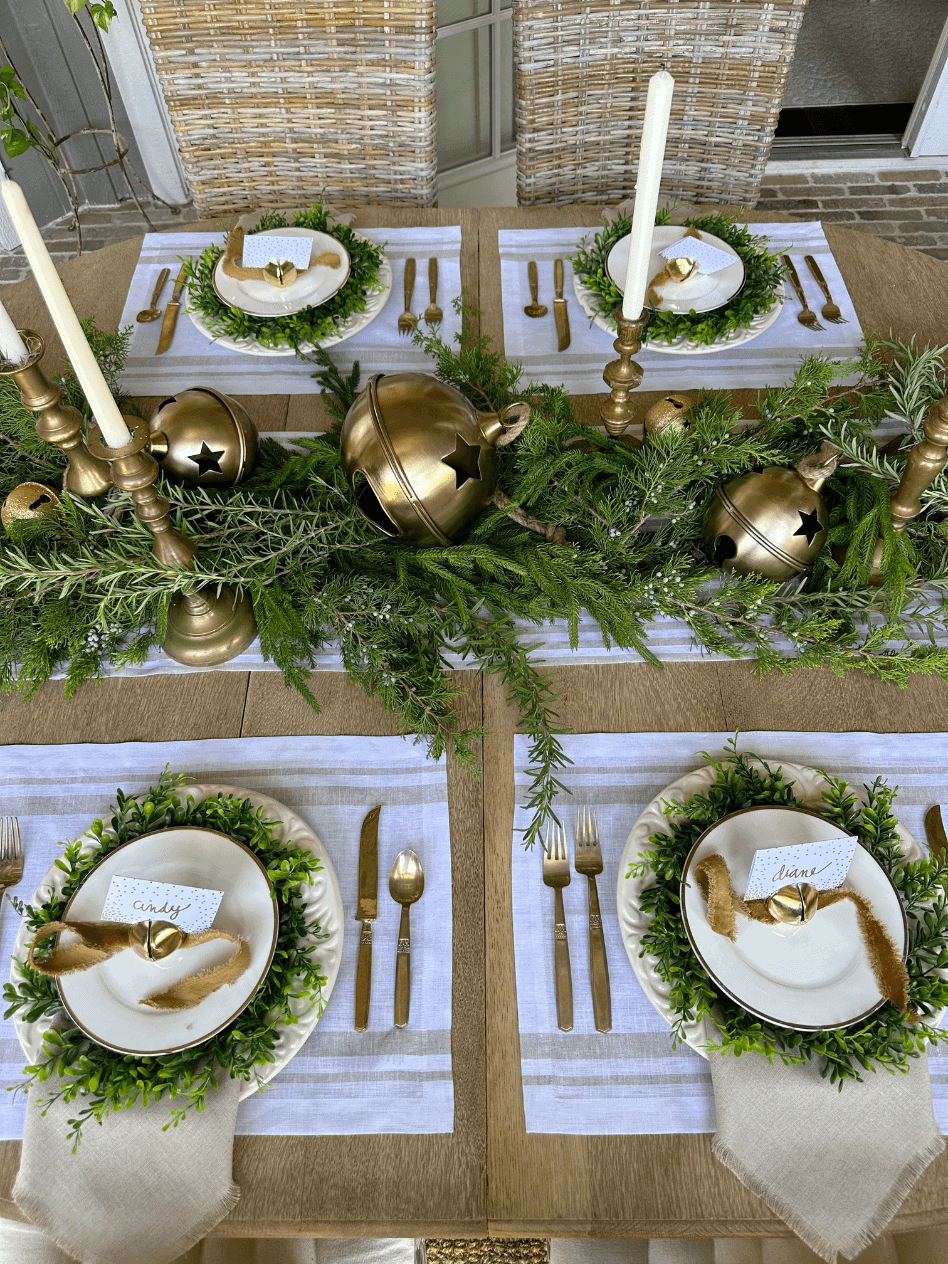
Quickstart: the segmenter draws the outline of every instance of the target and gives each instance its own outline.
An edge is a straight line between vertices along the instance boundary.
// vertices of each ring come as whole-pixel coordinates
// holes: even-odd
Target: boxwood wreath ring
[[[301,439],[294,451],[265,439],[252,475],[236,487],[215,489],[159,481],[176,527],[199,544],[198,580],[250,593],[263,652],[316,708],[311,671],[327,647],[339,653],[346,671],[437,756],[448,748],[463,766],[473,767],[483,731],[458,723],[459,684],[449,673],[449,652],[501,678],[529,741],[531,772],[525,845],[536,841],[563,785],[569,761],[563,750],[554,679],[538,667],[528,629],[563,619],[575,647],[583,611],[596,621],[607,644],[634,649],[649,665],[662,667],[650,643],[650,620],[671,616],[688,626],[698,648],[724,658],[755,658],[760,672],[822,666],[838,673],[855,668],[903,686],[915,672],[947,676],[948,480],[942,471],[922,497],[923,512],[901,533],[893,532],[888,503],[930,404],[946,394],[944,351],[869,340],[859,358],[841,363],[810,355],[789,384],[759,394],[759,420],[746,424],[725,393],[704,394],[687,414],[688,427],[654,436],[638,450],[576,420],[562,387],[522,382],[520,370],[473,333],[474,312],[464,310],[459,346],[417,334],[438,378],[457,387],[477,409],[499,412],[516,398],[530,397],[534,416],[518,440],[496,454],[501,497],[450,547],[421,548],[383,536],[358,513],[342,465],[336,432]],[[86,681],[143,661],[164,636],[169,603],[195,576],[158,567],[128,494],[114,490],[99,504],[65,495],[56,510],[0,531],[0,688],[29,694],[63,670],[67,697]],[[783,585],[754,576],[723,575],[708,554],[703,524],[717,485],[751,469],[794,465],[826,439],[843,451],[843,461],[823,488],[829,542],[806,573]],[[0,499],[21,482],[59,483],[63,454],[40,440],[11,380],[0,377]],[[334,417],[342,418],[358,390],[359,368],[344,378],[321,352],[319,378]],[[128,334],[106,335],[87,329],[114,391]],[[561,527],[566,544],[552,543],[510,516],[512,511]],[[895,418],[903,446],[878,448],[870,432],[883,417]],[[870,582],[873,550],[882,535],[882,586]],[[87,408],[73,378],[63,379],[66,402]],[[852,372],[858,386],[839,386]]]
[[[749,328],[755,319],[770,310],[777,298],[777,292],[785,274],[779,258],[769,253],[769,239],[752,235],[748,228],[720,214],[710,214],[685,219],[682,224],[717,236],[735,250],[744,263],[745,279],[742,288],[722,307],[703,313],[680,313],[652,310],[641,339],[642,343],[661,341],[671,343],[681,336],[699,344],[709,344]],[[614,310],[622,304],[622,294],[607,274],[606,263],[610,252],[617,242],[631,231],[632,217],[620,214],[613,222],[598,232],[588,244],[584,241],[571,261],[574,272],[589,292],[594,310],[612,326]],[[670,222],[670,208],[659,209],[655,224],[664,225]]]
[[[827,783],[819,816],[857,837],[892,879],[910,926],[906,958],[911,1008],[922,1020],[912,1023],[889,1001],[860,1024],[834,1031],[797,1031],[773,1025],[746,1010],[715,985],[693,950],[681,916],[680,895],[683,866],[700,833],[730,812],[757,805],[803,806],[778,766],[772,768],[758,756],[736,751],[736,737],[729,742],[725,759],[717,761],[705,755],[717,775],[711,787],[685,801],[665,804],[669,832],[650,835],[650,850],[640,854],[624,876],[653,874],[656,882],[640,893],[640,908],[653,919],[642,938],[640,956],[654,953],[656,974],[669,988],[668,1001],[676,1016],[672,1031],[675,1047],[685,1041],[685,1025],[706,1018],[721,1037],[705,1045],[710,1054],[754,1052],[789,1065],[822,1058],[821,1073],[841,1088],[846,1080],[861,1080],[863,1072],[880,1069],[905,1071],[927,1046],[948,1039],[948,1033],[935,1026],[948,1002],[948,983],[942,973],[948,968],[948,869],[934,857],[905,864],[892,807],[897,791],[880,778],[865,788],[864,803],[844,781],[823,774]]]
[[[317,921],[307,921],[300,891],[323,866],[315,855],[275,836],[280,823],[269,819],[247,799],[220,793],[196,803],[189,794],[184,800],[175,792],[187,779],[167,770],[144,796],[116,793],[116,804],[108,824],[95,819],[88,835],[68,843],[54,864],[68,875],[62,890],[35,907],[28,905],[23,913],[32,932],[60,919],[70,897],[104,857],[124,843],[159,829],[189,825],[212,829],[243,842],[264,864],[279,907],[279,933],[271,966],[247,1007],[233,1022],[202,1044],[174,1053],[156,1056],[123,1055],[94,1043],[76,1027],[62,1026],[64,1012],[55,980],[21,962],[18,982],[4,984],[5,1019],[17,1014],[30,1024],[46,1017],[56,1023],[43,1035],[44,1060],[25,1068],[26,1082],[11,1089],[39,1088],[55,1075],[61,1083],[39,1104],[47,1106],[57,1099],[77,1103],[77,1117],[69,1120],[70,1138],[78,1148],[84,1125],[139,1102],[144,1106],[168,1098],[172,1105],[167,1127],[178,1126],[189,1110],[202,1110],[209,1091],[217,1091],[217,1071],[247,1082],[255,1078],[257,1068],[273,1063],[279,1038],[278,1023],[296,1024],[293,1002],[309,1000],[322,1012],[321,988],[327,981],[318,962],[318,942],[302,945],[303,938],[328,939]]]

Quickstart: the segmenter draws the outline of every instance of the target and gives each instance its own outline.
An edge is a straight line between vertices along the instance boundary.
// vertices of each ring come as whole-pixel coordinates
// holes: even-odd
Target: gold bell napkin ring
[[[902,957],[886,930],[873,914],[871,902],[856,892],[839,888],[817,892],[807,883],[783,887],[768,899],[745,901],[738,896],[731,885],[728,866],[722,856],[715,854],[707,857],[694,868],[695,879],[708,907],[708,922],[714,932],[733,940],[736,936],[736,914],[740,913],[752,920],[768,925],[809,921],[819,910],[847,900],[853,903],[871,967],[882,995],[896,1006],[909,1022],[918,1022],[920,1017],[909,1009],[909,980]]]
[[[197,933],[187,933],[166,921],[149,921],[132,924],[109,922],[57,922],[48,923],[35,935],[28,949],[27,957],[29,965],[41,974],[54,977],[85,971],[129,948],[145,959],[154,961],[166,958],[179,949],[185,950],[216,939],[227,940],[235,945],[234,953],[225,962],[184,978],[164,992],[139,1000],[139,1004],[163,1011],[178,1011],[193,1008],[222,986],[235,982],[250,964],[251,954],[248,943],[241,938],[220,930],[208,930]],[[34,958],[35,949],[49,937],[69,931],[78,937],[78,942],[56,944],[49,955],[41,959]]]
[[[243,227],[235,227],[228,235],[221,264],[222,271],[227,275],[238,280],[264,280],[278,288],[284,288],[294,283],[308,268],[299,269],[287,261],[273,262],[264,267],[246,267],[237,261],[243,256],[244,232]],[[333,269],[338,268],[342,262],[340,254],[333,252],[324,252],[310,259],[309,267],[324,266]]]

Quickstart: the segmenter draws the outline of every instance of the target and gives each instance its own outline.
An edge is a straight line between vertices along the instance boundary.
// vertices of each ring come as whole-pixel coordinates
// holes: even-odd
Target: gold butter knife
[[[372,924],[377,915],[378,859],[378,823],[381,806],[377,806],[368,813],[364,820],[361,831],[358,876],[358,903],[356,917],[362,924],[357,961],[355,992],[355,1010],[354,1025],[356,1030],[363,1031],[368,1028],[371,985],[372,951]]]
[[[554,287],[555,291],[554,306],[554,313],[558,339],[558,351],[562,352],[569,347],[571,339],[568,313],[566,302],[563,296],[564,282],[564,271],[562,259],[557,258],[554,264]]]
[[[172,299],[166,307],[159,339],[155,354],[160,354],[167,350],[171,343],[174,335],[180,307],[180,297],[185,284],[185,267],[183,263],[174,286]]]

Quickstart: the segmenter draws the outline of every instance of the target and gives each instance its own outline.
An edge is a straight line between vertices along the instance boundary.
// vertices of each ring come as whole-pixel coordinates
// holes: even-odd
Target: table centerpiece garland
[[[345,283],[335,295],[317,307],[306,307],[292,315],[264,317],[254,316],[226,304],[218,297],[213,284],[214,269],[224,252],[222,246],[210,245],[200,255],[184,260],[184,268],[188,283],[188,309],[201,312],[212,334],[240,339],[249,338],[271,348],[287,345],[297,352],[332,335],[355,314],[364,311],[368,294],[379,289],[379,274],[383,256],[383,250],[348,226],[333,222],[322,205],[317,203],[308,210],[295,212],[291,223],[283,213],[265,212],[251,232],[292,226],[311,229],[332,235],[347,249],[351,260],[351,271]]]
[[[751,234],[748,228],[719,213],[687,217],[682,225],[715,235],[733,248],[744,263],[745,281],[740,290],[723,306],[705,313],[681,313],[653,310],[641,336],[642,345],[660,340],[670,344],[682,336],[698,344],[710,344],[749,328],[756,318],[769,310],[778,299],[777,292],[784,275],[784,268],[778,257],[769,253],[769,239]],[[631,232],[632,216],[619,213],[614,220],[594,235],[591,242],[585,237],[571,262],[574,272],[589,292],[595,312],[613,326],[613,311],[622,304],[622,294],[607,274],[606,263],[610,252],[619,240]],[[663,207],[656,216],[656,225],[670,224],[671,208]]]
[[[199,544],[198,577],[251,594],[264,654],[315,707],[308,673],[320,648],[338,644],[346,671],[438,756],[446,749],[471,767],[482,730],[459,727],[454,703],[461,690],[444,668],[450,649],[502,679],[529,740],[532,770],[525,844],[535,842],[560,790],[565,767],[553,680],[536,666],[514,618],[537,625],[565,618],[574,646],[583,609],[597,620],[607,644],[633,648],[658,669],[646,624],[661,615],[685,620],[700,647],[729,657],[756,657],[761,672],[825,665],[838,674],[854,667],[903,686],[914,672],[948,674],[948,647],[935,644],[946,632],[948,480],[943,472],[923,496],[923,511],[900,536],[892,531],[887,504],[931,402],[946,393],[943,352],[869,340],[856,362],[808,356],[789,385],[761,392],[759,421],[744,424],[725,393],[702,395],[681,431],[667,430],[637,449],[576,421],[563,388],[522,382],[520,370],[474,333],[475,312],[461,308],[463,330],[454,348],[433,335],[416,335],[438,377],[460,389],[477,408],[499,410],[516,397],[530,397],[534,416],[518,441],[498,451],[499,489],[509,502],[486,510],[453,547],[422,548],[383,536],[357,512],[340,459],[337,433],[296,440],[296,453],[265,439],[253,475],[234,488],[216,489],[158,481],[177,527]],[[0,688],[33,692],[64,664],[67,694],[111,668],[141,662],[164,637],[169,601],[194,582],[193,573],[161,569],[128,494],[112,490],[103,503],[65,496],[56,511],[0,532]],[[846,463],[823,487],[831,546],[850,546],[844,563],[827,547],[806,574],[783,585],[750,575],[723,575],[710,559],[702,525],[718,483],[755,467],[793,465],[827,438],[844,450]],[[60,451],[40,441],[11,384],[0,396],[0,498],[25,479],[55,482],[63,467]],[[341,419],[358,391],[359,365],[344,379],[324,351],[315,352],[329,409]],[[885,415],[899,419],[906,434],[901,450],[880,452],[870,437],[871,427]],[[549,542],[511,517],[510,509],[565,529],[566,546]],[[869,583],[871,553],[880,533],[886,541],[881,588]],[[96,335],[100,355],[121,360],[123,335]],[[859,389],[835,385],[853,371],[860,375]]]
[[[42,1085],[55,1073],[62,1085],[39,1105],[47,1106],[56,1099],[77,1103],[77,1117],[69,1121],[74,1148],[80,1144],[84,1125],[140,1102],[143,1107],[167,1097],[174,1104],[166,1127],[176,1127],[190,1110],[202,1110],[208,1091],[217,1089],[216,1071],[226,1071],[230,1078],[251,1081],[259,1068],[273,1063],[278,1038],[277,1023],[296,1024],[293,1002],[309,999],[322,1011],[321,989],[327,980],[314,956],[318,945],[300,946],[301,938],[327,939],[317,920],[307,921],[299,892],[323,866],[316,856],[274,836],[279,822],[267,819],[249,800],[219,793],[198,803],[175,792],[187,779],[166,770],[144,796],[126,795],[119,789],[110,821],[93,820],[89,835],[67,843],[54,865],[68,875],[62,891],[25,907],[24,914],[31,932],[60,920],[70,897],[103,858],[122,844],[159,829],[191,825],[214,830],[244,843],[262,863],[273,886],[279,910],[278,938],[270,968],[249,1004],[233,1022],[197,1047],[158,1056],[122,1055],[92,1041],[78,1028],[70,1025],[54,979],[18,962],[19,981],[4,984],[5,1019],[17,1014],[29,1024],[47,1016],[54,1024],[43,1036],[44,1061],[25,1067],[26,1084],[14,1086],[11,1091]],[[40,959],[52,949],[51,940],[36,951]]]
[[[669,987],[668,1000],[676,1016],[671,1032],[676,1047],[685,1041],[685,1024],[707,1018],[721,1036],[706,1045],[710,1053],[741,1055],[751,1051],[790,1065],[823,1058],[822,1072],[841,1088],[846,1080],[861,1080],[860,1071],[908,1071],[909,1062],[929,1045],[948,1039],[948,1033],[934,1025],[948,1002],[948,980],[939,972],[948,969],[948,869],[934,857],[906,864],[902,855],[896,821],[891,811],[897,792],[878,776],[866,789],[863,803],[842,779],[828,777],[820,810],[800,802],[779,766],[772,768],[758,756],[737,751],[735,736],[721,761],[705,756],[716,773],[712,786],[684,802],[672,801],[663,805],[670,832],[650,835],[650,849],[630,865],[625,878],[652,873],[656,882],[641,892],[641,908],[652,917],[649,930],[642,936],[640,956],[654,954],[656,975]],[[912,1021],[889,1000],[861,1023],[837,1030],[811,1032],[781,1028],[749,1012],[715,985],[692,948],[683,924],[680,895],[683,865],[701,833],[730,812],[758,805],[805,807],[858,839],[890,877],[906,915],[909,929],[906,958]]]

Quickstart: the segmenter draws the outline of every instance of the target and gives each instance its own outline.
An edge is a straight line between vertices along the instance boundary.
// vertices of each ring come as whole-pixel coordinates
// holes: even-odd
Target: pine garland
[[[461,309],[464,327],[455,348],[435,336],[417,335],[439,378],[456,386],[480,409],[500,409],[516,397],[530,397],[535,415],[519,440],[496,454],[506,508],[489,507],[453,547],[421,549],[383,536],[357,513],[342,466],[336,433],[300,439],[296,453],[265,439],[254,475],[236,488],[216,490],[160,481],[176,525],[200,546],[197,577],[251,594],[264,653],[316,707],[309,674],[320,649],[338,645],[347,671],[438,756],[447,748],[469,766],[482,730],[458,726],[455,685],[444,669],[449,649],[504,680],[528,735],[534,772],[526,844],[535,841],[558,793],[565,767],[554,687],[515,632],[514,618],[537,626],[564,618],[575,646],[583,609],[597,621],[608,644],[634,648],[656,668],[661,665],[649,646],[648,621],[662,615],[685,620],[700,647],[731,657],[755,657],[761,672],[827,665],[836,673],[855,668],[903,686],[917,672],[948,677],[946,630],[948,481],[942,473],[925,495],[923,514],[887,545],[881,589],[868,583],[868,547],[886,527],[886,500],[904,465],[907,447],[884,456],[867,433],[885,415],[900,419],[911,440],[928,405],[945,392],[943,353],[870,342],[856,362],[807,357],[791,384],[761,394],[761,421],[744,426],[725,393],[705,394],[689,412],[684,432],[665,431],[637,450],[575,421],[567,394],[559,387],[522,382],[520,369],[470,333],[472,312]],[[103,503],[64,497],[61,510],[37,523],[14,523],[0,538],[0,688],[32,692],[65,664],[67,695],[111,666],[140,662],[162,637],[169,603],[194,577],[159,567],[127,494],[112,491]],[[825,439],[832,439],[850,460],[824,487],[834,545],[853,544],[843,564],[826,548],[807,574],[782,585],[753,576],[723,576],[709,559],[702,526],[717,484],[754,468],[792,465]],[[0,438],[11,453],[0,480],[2,495],[23,479],[55,481],[62,454],[36,439],[31,416],[7,395],[0,397]],[[345,379],[321,351],[319,379],[340,419],[358,391],[359,366]],[[568,546],[549,543],[508,516],[510,507],[564,528]],[[836,385],[853,371],[861,376],[858,390]]]

